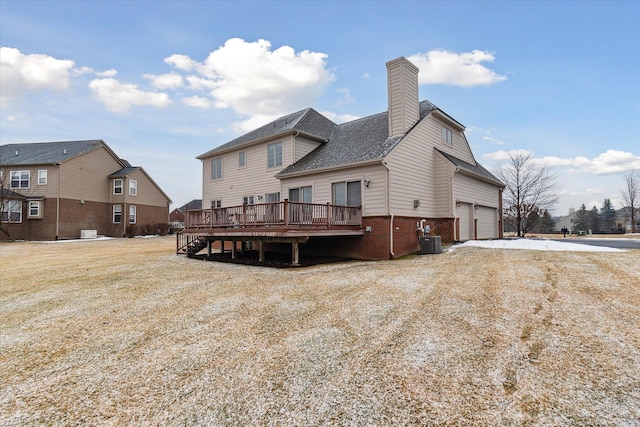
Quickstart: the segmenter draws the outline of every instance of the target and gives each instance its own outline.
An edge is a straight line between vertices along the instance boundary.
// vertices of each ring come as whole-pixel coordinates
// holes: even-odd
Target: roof
[[[134,172],[140,169],[140,167],[127,166],[109,175],[109,177],[113,178],[116,177],[125,177],[133,172]]]
[[[472,164],[457,158],[451,155],[436,149],[437,151],[453,164],[460,169],[472,175],[493,183],[498,185],[504,188],[504,184],[490,172],[478,163]]]
[[[195,199],[178,208],[179,211],[184,212],[188,210],[195,210],[202,209],[202,200],[200,199]]]
[[[334,167],[384,158],[400,142],[404,135],[388,137],[388,112],[384,112],[335,126],[328,142],[319,147],[297,162],[282,170],[277,176],[304,172],[318,169]],[[423,101],[419,103],[420,121],[438,107],[428,101]]]
[[[311,108],[308,108],[279,118],[265,125],[211,150],[197,157],[199,159],[207,158],[213,155],[237,148],[244,145],[248,145],[281,135],[292,133],[299,133],[311,138],[323,141],[328,140],[336,124]]]
[[[70,141],[50,142],[9,144],[0,146],[0,164],[7,165],[27,165],[50,164],[56,164],[93,150],[104,147],[112,153],[117,158],[115,155],[102,140],[84,140],[80,141]]]

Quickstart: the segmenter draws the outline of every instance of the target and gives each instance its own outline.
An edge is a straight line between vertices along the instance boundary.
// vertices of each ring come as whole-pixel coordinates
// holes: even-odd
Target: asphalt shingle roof
[[[477,162],[475,165],[462,160],[455,157],[451,155],[436,149],[436,150],[456,166],[465,171],[472,174],[485,179],[501,186],[504,186],[504,184],[490,172]]]
[[[288,174],[349,164],[384,158],[400,141],[404,135],[388,137],[388,112],[384,112],[335,126],[328,142],[319,147],[297,162],[287,167],[278,174],[280,176]],[[437,107],[428,101],[423,101],[419,103],[420,121]]]
[[[298,132],[306,136],[315,138],[319,140],[324,141],[328,139],[336,124],[311,108],[308,108],[279,118],[265,125],[224,144],[206,152],[198,157],[200,159],[208,157],[217,153],[236,148],[240,146],[290,132]]]
[[[9,144],[0,146],[0,164],[5,165],[26,165],[49,164],[55,164],[100,147],[104,146],[104,142],[100,140],[84,140],[82,141],[66,141],[56,142],[34,143]]]

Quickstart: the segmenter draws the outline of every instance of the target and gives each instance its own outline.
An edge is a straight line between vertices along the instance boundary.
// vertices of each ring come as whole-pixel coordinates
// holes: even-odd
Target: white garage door
[[[457,208],[459,223],[459,241],[465,241],[473,239],[473,223],[472,204],[468,203],[461,203]]]
[[[477,235],[478,239],[489,239],[498,237],[498,231],[497,210],[493,208],[485,207],[478,207],[477,212],[477,228],[478,226]]]

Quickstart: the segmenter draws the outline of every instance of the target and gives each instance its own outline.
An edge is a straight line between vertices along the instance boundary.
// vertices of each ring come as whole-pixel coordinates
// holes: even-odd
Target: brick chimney
[[[389,136],[395,136],[405,134],[410,128],[416,124],[419,119],[418,80],[418,68],[404,57],[401,57],[386,63],[388,82],[388,114]]]

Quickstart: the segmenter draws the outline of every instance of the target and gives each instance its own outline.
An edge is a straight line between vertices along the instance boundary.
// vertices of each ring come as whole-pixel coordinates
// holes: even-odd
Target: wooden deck
[[[187,211],[185,215],[185,229],[178,235],[177,252],[189,254],[189,247],[196,248],[194,242],[199,242],[197,246],[203,246],[202,242],[223,241],[256,241],[262,246],[262,242],[283,242],[292,244],[293,252],[292,264],[298,264],[298,245],[315,236],[338,236],[363,235],[365,231],[362,222],[362,208],[358,207],[292,202],[286,200],[282,202],[255,204],[247,204],[239,206],[193,210]]]

